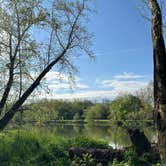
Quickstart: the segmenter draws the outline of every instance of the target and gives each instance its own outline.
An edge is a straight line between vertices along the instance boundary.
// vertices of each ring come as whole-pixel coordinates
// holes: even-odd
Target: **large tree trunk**
[[[158,142],[159,150],[161,155],[161,159],[163,163],[164,166],[166,166],[166,53],[164,40],[162,28],[163,28],[162,17],[161,9],[157,0],[149,0],[149,4],[151,9],[152,15],[152,38],[153,46],[154,66],[154,97],[155,109],[154,107],[155,115],[155,122],[157,127],[158,137]]]
[[[150,151],[151,149],[151,144],[145,135],[144,132],[141,131],[137,128],[134,129],[132,128],[125,127],[128,133],[133,146],[136,152],[139,156],[145,153]]]

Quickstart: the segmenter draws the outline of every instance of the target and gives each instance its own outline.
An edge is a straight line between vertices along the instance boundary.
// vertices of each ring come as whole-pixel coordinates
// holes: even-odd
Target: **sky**
[[[89,16],[90,21],[87,24],[88,31],[94,34],[92,49],[94,50],[95,60],[90,60],[87,56],[83,56],[76,60],[75,65],[79,68],[79,73],[75,77],[75,86],[71,87],[68,83],[66,74],[61,75],[62,78],[60,82],[57,79],[58,72],[53,70],[46,75],[46,79],[51,93],[46,93],[41,96],[46,98],[67,99],[108,99],[112,100],[121,94],[129,93],[133,93],[141,88],[145,87],[153,78],[153,65],[152,52],[151,29],[151,24],[141,15],[138,2],[135,0],[95,0],[93,3],[93,7],[97,11]]]

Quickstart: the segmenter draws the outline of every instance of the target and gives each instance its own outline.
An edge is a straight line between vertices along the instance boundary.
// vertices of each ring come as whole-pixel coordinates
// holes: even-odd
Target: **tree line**
[[[113,100],[103,100],[103,102],[95,102],[87,100],[82,101],[78,100],[69,101],[50,99],[52,100],[45,99],[41,100],[31,103],[25,105],[26,109],[22,112],[17,113],[14,119],[15,122],[20,122],[18,121],[27,122],[45,122],[57,120],[81,120],[89,122],[93,122],[93,120],[115,120],[113,121],[122,120],[153,120],[153,105],[151,102],[151,97],[150,93],[154,93],[150,90],[149,93],[146,93],[150,88],[152,84],[151,83],[145,88],[140,90],[134,95],[130,94],[126,94],[119,96]]]

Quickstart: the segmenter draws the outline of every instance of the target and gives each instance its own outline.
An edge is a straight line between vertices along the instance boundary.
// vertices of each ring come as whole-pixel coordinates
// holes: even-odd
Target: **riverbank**
[[[75,161],[71,161],[69,155],[69,149],[72,147],[82,148],[89,149],[89,148],[94,149],[111,149],[107,142],[86,137],[67,138],[49,134],[49,135],[40,132],[19,130],[13,130],[11,131],[7,131],[0,133],[0,160],[1,166],[10,166],[8,165],[17,166],[23,166],[21,165],[28,166],[78,166],[81,162],[82,165],[93,166],[94,160],[92,156],[85,153],[82,159],[77,157],[73,159]],[[139,158],[133,150],[130,149],[124,153],[124,161],[119,162],[115,160],[111,163],[109,163],[109,166],[122,166],[126,163],[134,165],[131,166],[139,166],[139,164],[142,160],[147,161],[148,166],[155,164],[148,161],[147,155],[143,157]]]

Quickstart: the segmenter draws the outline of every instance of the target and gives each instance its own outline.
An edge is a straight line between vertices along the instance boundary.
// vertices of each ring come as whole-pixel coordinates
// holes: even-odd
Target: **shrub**
[[[49,137],[45,132],[45,135],[40,134],[42,133],[31,131],[31,132],[21,130],[23,131],[17,132],[19,131],[12,131],[5,133],[0,133],[0,166],[24,166],[22,165],[29,166],[62,166],[71,165],[71,161],[69,159],[68,153],[68,149],[71,147],[77,147],[98,148],[107,148],[108,146],[107,142],[101,141],[97,141],[93,139],[90,139],[86,137],[81,137],[69,139],[65,139],[62,137],[58,137],[53,135],[49,135]],[[84,156],[84,162],[92,161],[89,156]]]
[[[92,154],[83,154],[83,157],[82,158],[78,157],[75,157],[74,160],[73,160],[71,165],[74,166],[95,166],[95,164],[94,160],[91,155]]]
[[[69,142],[70,145],[74,147],[78,147],[93,148],[107,148],[109,147],[108,143],[105,143],[107,142],[101,140],[97,140],[91,139],[87,137],[76,137],[78,138],[71,139]]]

